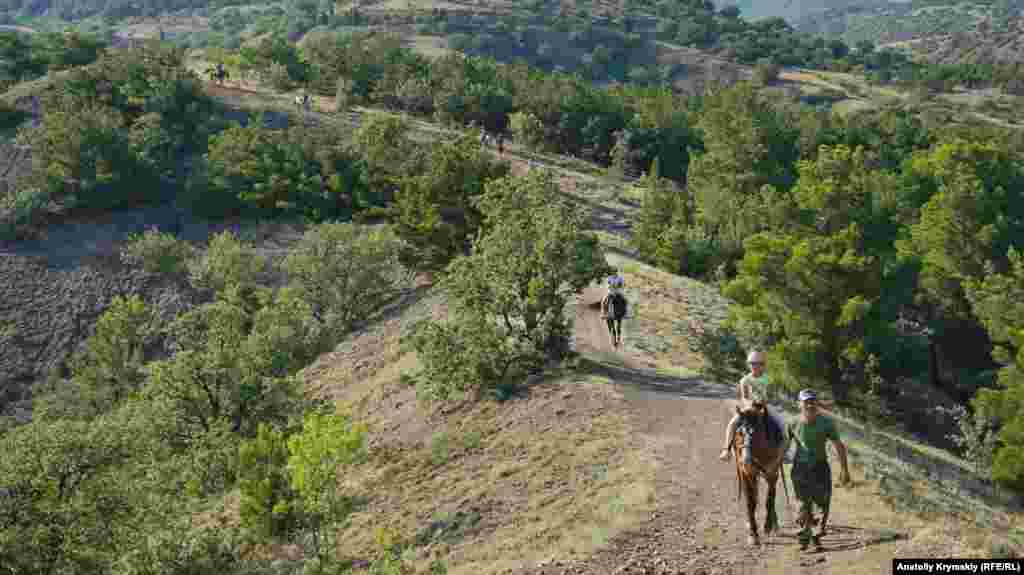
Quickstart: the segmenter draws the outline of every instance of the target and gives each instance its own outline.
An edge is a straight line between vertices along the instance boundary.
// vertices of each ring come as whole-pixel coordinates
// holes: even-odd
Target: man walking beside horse
[[[824,534],[829,514],[832,489],[832,481],[825,441],[831,441],[839,457],[841,465],[840,483],[846,487],[851,481],[848,467],[847,450],[840,438],[834,422],[830,417],[818,413],[817,396],[813,390],[805,389],[798,396],[800,404],[800,417],[789,425],[786,432],[786,450],[792,440],[796,447],[791,476],[796,498],[801,503],[798,524],[802,527],[798,537],[802,548],[806,548],[812,539],[816,547],[820,547],[820,537]],[[816,534],[812,536],[811,525],[815,505],[819,508],[822,514]]]

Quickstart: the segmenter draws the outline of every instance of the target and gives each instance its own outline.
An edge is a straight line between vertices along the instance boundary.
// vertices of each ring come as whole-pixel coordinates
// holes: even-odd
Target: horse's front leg
[[[778,520],[776,512],[775,501],[777,490],[778,473],[776,472],[767,477],[768,487],[768,491],[766,501],[766,519],[764,527],[764,532],[769,535],[778,529]]]
[[[759,536],[756,521],[756,507],[758,499],[758,480],[757,475],[753,475],[752,477],[746,480],[747,486],[747,497],[748,535],[748,544],[753,545],[759,545]]]

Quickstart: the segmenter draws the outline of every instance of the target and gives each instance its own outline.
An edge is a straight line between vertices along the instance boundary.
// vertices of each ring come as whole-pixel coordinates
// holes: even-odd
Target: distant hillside
[[[976,24],[971,31],[925,37],[911,43],[909,47],[923,58],[930,62],[948,64],[964,62],[979,63],[1024,63],[1024,17],[1019,16],[1001,22],[996,29],[990,20],[984,20]]]
[[[823,11],[807,13],[798,19],[795,25],[798,30],[809,33],[838,36],[851,45],[865,40],[880,44],[890,44],[932,37],[964,33],[974,33],[979,24],[987,21],[990,32],[1000,36],[1017,34],[1014,22],[1021,16],[1024,9],[1024,0],[913,0],[909,2],[888,2],[872,0],[844,5],[834,5]]]

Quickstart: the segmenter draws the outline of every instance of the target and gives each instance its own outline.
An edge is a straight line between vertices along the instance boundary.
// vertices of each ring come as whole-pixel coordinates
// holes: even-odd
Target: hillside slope
[[[386,322],[351,338],[304,372],[310,391],[336,400],[345,410],[362,415],[371,429],[371,462],[344,470],[343,488],[368,498],[338,539],[345,555],[366,561],[376,556],[375,533],[408,543],[421,570],[434,558],[446,559],[451,574],[506,574],[525,575],[643,573],[877,573],[889,570],[893,556],[932,557],[986,555],[996,536],[989,529],[973,527],[973,519],[953,513],[921,516],[893,511],[883,484],[904,481],[892,465],[880,467],[881,455],[851,435],[855,487],[836,490],[832,522],[821,554],[800,553],[795,536],[794,513],[780,489],[777,503],[784,529],[758,549],[747,547],[744,515],[737,498],[734,467],[715,458],[731,408],[732,387],[704,382],[693,374],[700,361],[689,349],[690,327],[705,328],[720,320],[724,302],[699,283],[661,272],[620,255],[610,259],[624,269],[628,296],[637,306],[625,325],[623,350],[612,349],[594,304],[602,291],[589,288],[569,310],[575,321],[575,349],[583,354],[578,366],[535,382],[520,396],[503,403],[423,406],[400,377],[416,367],[416,357],[400,348],[403,329],[417,318],[446,316],[443,295],[426,289],[419,303]],[[996,513],[995,524],[1006,533],[1010,521]],[[920,496],[930,488],[916,484]]]
[[[913,43],[910,47],[930,62],[950,64],[963,62],[980,63],[1017,63],[1024,64],[1024,17],[1016,17],[1002,22],[1000,28],[994,30],[990,21],[983,21],[967,32],[944,35],[936,35],[923,38]]]
[[[347,411],[364,415],[372,431],[373,463],[345,470],[344,486],[369,498],[339,539],[346,556],[364,559],[375,557],[374,529],[381,526],[393,539],[407,541],[421,569],[434,557],[447,559],[450,573],[531,575],[641,573],[877,573],[889,570],[892,557],[986,556],[1018,522],[982,492],[970,495],[955,477],[967,477],[953,458],[936,456],[914,444],[843,421],[854,468],[855,487],[836,490],[833,516],[822,554],[800,554],[795,537],[794,512],[780,492],[777,502],[784,530],[757,550],[746,546],[745,519],[737,498],[734,467],[716,460],[734,389],[697,378],[701,360],[692,349],[696,334],[723,321],[728,303],[707,285],[656,270],[615,249],[608,260],[622,269],[633,311],[625,323],[623,349],[612,349],[595,306],[602,290],[591,287],[566,311],[574,316],[574,348],[583,355],[577,367],[534,382],[522,395],[504,403],[423,406],[400,375],[416,368],[416,357],[401,347],[403,330],[416,318],[447,316],[443,295],[426,289],[420,305],[352,338],[304,372],[310,391],[335,399]],[[618,183],[540,161],[559,176],[565,193],[599,213],[593,221],[613,248],[627,231],[633,205],[619,200]],[[916,501],[933,505],[924,513],[908,513]],[[946,483],[919,481],[937,472]],[[527,169],[511,152],[515,171]],[[912,454],[923,468],[905,463]]]
[[[584,173],[565,158],[526,155],[513,145],[505,151],[516,173],[530,168],[526,156],[555,171],[567,195],[594,209],[593,225],[612,252],[610,263],[621,267],[634,309],[624,328],[624,348],[611,349],[593,304],[601,293],[591,288],[566,310],[575,320],[575,347],[582,355],[578,365],[533,382],[522,394],[503,403],[423,405],[401,376],[416,367],[416,356],[402,347],[403,335],[413,320],[446,317],[444,294],[423,285],[382,322],[356,333],[302,372],[309,393],[331,399],[369,424],[369,461],[343,469],[339,485],[363,501],[338,539],[343,554],[364,561],[379,555],[382,542],[405,541],[422,573],[433,558],[445,558],[453,575],[579,573],[887,573],[892,557],[988,556],[1021,521],[1000,511],[992,497],[965,491],[961,465],[949,456],[936,456],[909,441],[888,439],[844,423],[854,465],[854,488],[836,490],[831,530],[824,539],[824,554],[801,554],[794,539],[793,512],[782,493],[777,500],[784,530],[758,550],[747,547],[743,512],[736,500],[735,468],[716,459],[731,406],[732,388],[696,378],[702,360],[694,352],[695,334],[720,324],[729,305],[711,287],[645,266],[622,249],[637,202],[620,200],[642,193],[620,180]],[[274,99],[285,108],[289,99],[222,89],[218,94],[243,106],[246,98]],[[294,557],[297,549],[280,547],[271,552]],[[237,507],[228,506],[228,518],[237,520]],[[907,508],[924,512],[920,515],[895,510]],[[928,482],[929,472],[945,480]],[[921,466],[905,462],[912,454]]]

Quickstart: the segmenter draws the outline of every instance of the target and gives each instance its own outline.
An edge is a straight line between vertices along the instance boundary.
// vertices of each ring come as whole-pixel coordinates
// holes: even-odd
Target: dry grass
[[[448,47],[446,39],[433,36],[416,35],[406,40],[406,45],[416,52],[428,58],[438,58],[454,52]]]
[[[436,297],[350,340],[303,372],[312,393],[334,398],[343,410],[358,414],[370,427],[369,462],[344,471],[343,489],[370,497],[368,506],[354,514],[348,527],[338,534],[343,555],[368,559],[378,554],[377,529],[388,531],[400,541],[412,542],[420,535],[415,562],[425,564],[436,555],[447,559],[451,574],[496,573],[524,558],[523,550],[530,549],[534,557],[583,555],[647,513],[653,500],[653,469],[638,460],[637,451],[627,448],[630,441],[622,396],[597,378],[570,373],[534,385],[525,397],[498,405],[491,403],[425,405],[416,401],[415,390],[401,382],[400,376],[416,368],[416,357],[400,349],[401,328],[414,317],[444,317],[445,305]],[[430,538],[424,528],[447,517],[473,517],[470,525]]]

